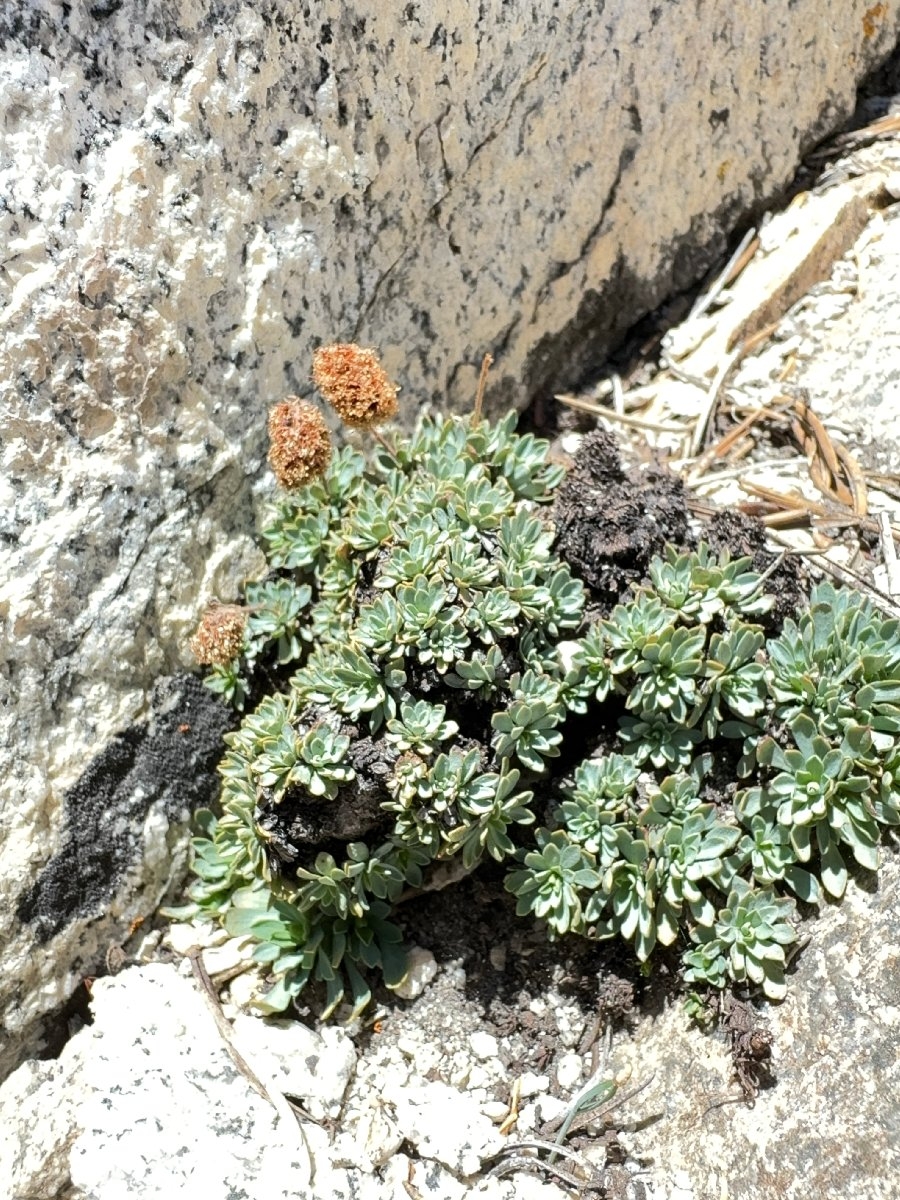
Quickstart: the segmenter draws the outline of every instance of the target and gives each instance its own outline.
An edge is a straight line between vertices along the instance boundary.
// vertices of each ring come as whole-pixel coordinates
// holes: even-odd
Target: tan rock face
[[[16,1012],[6,1066],[22,1052],[36,1018],[54,1006],[122,931],[127,893],[74,887],[70,910],[37,914],[22,899],[71,834],[64,797],[115,733],[147,718],[153,680],[181,669],[183,645],[206,601],[234,599],[240,582],[262,569],[253,541],[252,483],[263,469],[265,409],[287,393],[306,394],[313,348],[343,339],[378,348],[409,422],[427,401],[458,408],[472,404],[482,353],[496,357],[488,405],[518,405],[602,358],[615,334],[706,267],[735,219],[776,191],[794,171],[799,152],[849,113],[857,80],[889,51],[900,21],[895,10],[863,0],[808,0],[749,6],[614,3],[552,7],[516,3],[368,5],[356,17],[341,5],[154,2],[92,8],[36,0],[0,12],[0,92],[4,119],[0,163],[0,532],[5,540],[0,607],[5,626],[0,760],[7,813],[0,853],[0,1007]],[[58,933],[42,945],[36,939],[37,917]],[[160,836],[184,844],[177,822]],[[127,869],[142,879],[140,855]]]
[[[762,1007],[763,1022],[772,1036],[774,1086],[760,1092],[753,1105],[720,1102],[740,1095],[725,1040],[691,1028],[679,1006],[639,1024],[634,1041],[622,1043],[621,1054],[641,1081],[655,1071],[652,1087],[635,1100],[625,1119],[657,1118],[633,1135],[630,1143],[639,1159],[646,1155],[657,1194],[670,1200],[726,1195],[736,1200],[798,1200],[813,1195],[877,1200],[895,1194],[900,1161],[900,1136],[894,1099],[900,1079],[898,1049],[900,949],[892,932],[900,889],[900,862],[889,852],[876,884],[869,878],[851,884],[840,906],[829,908],[805,930],[813,937],[790,973],[787,997],[782,1004]]]

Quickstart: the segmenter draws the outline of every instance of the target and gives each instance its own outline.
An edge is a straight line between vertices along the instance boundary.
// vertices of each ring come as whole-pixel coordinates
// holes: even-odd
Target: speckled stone
[[[716,1103],[739,1094],[725,1041],[695,1029],[677,1004],[655,1019],[638,1022],[634,1039],[614,1053],[615,1066],[632,1065],[632,1084],[644,1082],[655,1071],[652,1085],[617,1112],[623,1121],[637,1120],[629,1145],[639,1160],[650,1150],[656,1166],[651,1173],[653,1196],[665,1200],[693,1200],[726,1194],[733,1200],[800,1200],[813,1195],[875,1200],[894,1195],[900,1172],[900,1115],[895,1101],[900,1085],[900,1058],[897,1051],[900,1022],[900,951],[894,931],[900,896],[900,858],[888,851],[877,881],[852,881],[840,906],[830,906],[805,930],[812,939],[789,973],[787,997],[779,1005],[760,1005],[761,1018],[773,1035],[774,1088],[761,1091],[753,1105]],[[662,1118],[642,1126],[640,1118],[652,1112]]]
[[[488,398],[492,412],[544,395],[600,360],[622,329],[706,269],[735,221],[783,187],[805,149],[850,113],[856,83],[896,42],[900,12],[865,0],[784,0],[762,5],[658,3],[543,6],[523,3],[372,5],[359,17],[343,5],[221,0],[154,0],[89,6],[33,0],[0,8],[0,92],[4,113],[0,174],[0,537],[3,541],[0,772],[6,794],[0,858],[0,1008],[6,1031],[0,1076],[41,1043],[41,1025],[178,875],[186,843],[186,805],[144,803],[124,763],[110,761],[154,722],[153,683],[187,666],[183,646],[207,600],[229,601],[264,565],[254,545],[254,484],[263,473],[265,408],[287,393],[307,394],[312,349],[337,337],[377,346],[397,383],[405,422],[429,404],[470,407],[482,353],[496,357]],[[117,798],[101,813],[108,878],[103,885],[69,798],[99,778],[101,796]],[[69,887],[57,864],[79,847],[91,888]]]

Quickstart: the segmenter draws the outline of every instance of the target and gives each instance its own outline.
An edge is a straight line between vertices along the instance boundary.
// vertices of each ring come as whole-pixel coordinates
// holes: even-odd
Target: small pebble
[[[476,1057],[483,1061],[497,1057],[499,1053],[499,1044],[496,1037],[483,1031],[478,1031],[470,1035],[468,1040],[471,1048]]]
[[[547,1092],[550,1085],[550,1081],[548,1075],[540,1075],[529,1071],[522,1074],[520,1078],[520,1097],[524,1099]]]
[[[505,1102],[496,1100],[491,1100],[482,1105],[481,1110],[489,1119],[498,1124],[505,1120],[509,1112],[509,1106]]]
[[[482,1088],[486,1090],[489,1085],[493,1082],[488,1072],[482,1067],[478,1065],[473,1065],[470,1070],[467,1088],[470,1092],[474,1089]]]
[[[248,970],[233,978],[228,985],[229,998],[232,1004],[241,1010],[246,1010],[252,1000],[256,998],[263,988],[262,976],[258,967]]]
[[[252,944],[244,937],[230,939],[222,945],[209,947],[202,952],[203,965],[211,979],[248,968],[252,965]]]
[[[428,950],[418,946],[412,946],[408,952],[407,958],[408,964],[408,974],[401,984],[395,989],[397,995],[403,999],[411,1000],[417,998],[434,979],[438,970],[438,966],[433,954]]]
[[[162,937],[162,931],[158,929],[153,929],[142,936],[134,952],[134,956],[140,963],[146,963],[155,960],[157,951]]]
[[[196,951],[209,944],[210,926],[199,926],[193,923],[184,923],[176,922],[164,933],[163,944],[171,949],[177,954],[184,956]]]
[[[559,1032],[559,1041],[561,1045],[568,1049],[572,1049],[580,1040],[580,1031],[570,1026],[566,1026],[565,1029],[561,1028]]]
[[[557,1083],[560,1089],[565,1092],[573,1092],[581,1080],[583,1071],[583,1062],[580,1056],[576,1054],[565,1054],[559,1059],[556,1070]]]
[[[465,1088],[469,1080],[471,1069],[468,1065],[457,1069],[452,1072],[449,1077],[449,1081],[451,1085],[459,1089]]]

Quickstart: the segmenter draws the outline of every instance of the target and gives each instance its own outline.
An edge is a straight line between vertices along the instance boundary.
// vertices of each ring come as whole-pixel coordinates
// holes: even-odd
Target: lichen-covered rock
[[[0,768],[8,805],[0,854],[0,1006],[6,1026],[0,1074],[36,1044],[37,1024],[158,896],[141,851],[110,861],[110,887],[49,909],[44,874],[73,838],[68,796],[96,773],[95,754],[121,753],[149,718],[153,680],[176,669],[202,603],[234,599],[239,583],[262,568],[249,536],[254,522],[251,483],[262,467],[265,407],[287,392],[306,392],[312,348],[340,336],[379,347],[389,374],[405,382],[400,408],[410,421],[425,401],[470,405],[482,351],[498,360],[488,401],[497,409],[571,381],[629,322],[698,275],[718,252],[733,221],[775,193],[792,173],[800,152],[849,113],[856,83],[894,44],[900,16],[867,0],[805,0],[747,7],[736,20],[731,5],[567,5],[562,12],[522,3],[386,6],[357,17],[341,6],[187,1],[64,6],[38,0],[0,12],[0,69],[5,151],[0,162],[0,232],[5,250],[0,289],[0,533],[5,545],[0,611],[5,623]],[[136,795],[103,819],[104,829],[128,822],[118,844],[132,846],[147,812]],[[184,826],[167,815],[154,836],[159,853],[184,848]]]
[[[15,932],[4,941],[4,983],[6,1003],[0,1050],[10,1064],[20,1057],[36,1017],[60,1007],[87,977],[104,970],[108,953],[117,952],[146,914],[154,911],[185,868],[189,812],[214,798],[218,785],[216,767],[221,754],[222,737],[233,722],[233,714],[191,674],[160,678],[151,693],[148,718],[113,736],[98,752],[85,751],[85,767],[79,779],[63,791],[58,804],[41,813],[25,796],[7,840],[6,853],[19,853],[32,872],[25,884],[11,871],[0,876],[0,892],[4,897],[3,923]],[[53,836],[48,835],[47,822],[52,820]]]

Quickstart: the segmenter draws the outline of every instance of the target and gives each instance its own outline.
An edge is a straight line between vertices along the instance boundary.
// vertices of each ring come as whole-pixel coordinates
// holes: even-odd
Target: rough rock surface
[[[197,1185],[210,1197],[227,1197],[234,1182],[240,1180],[247,1196],[296,1197],[310,1180],[310,1158],[296,1125],[293,1129],[238,1071],[197,988],[172,967],[152,965],[96,983],[93,1001],[96,1023],[71,1040],[57,1063],[27,1063],[10,1077],[3,1092],[4,1141],[0,1148],[0,1173],[20,1200],[58,1192],[42,1191],[41,1160],[54,1170],[53,1185],[72,1185],[61,1194],[100,1200],[171,1195]],[[35,1115],[43,1100],[52,1103],[48,1121]],[[15,1110],[32,1118],[28,1124],[13,1122]],[[68,1112],[69,1122],[60,1120],[59,1111]]]
[[[900,273],[900,146],[888,142],[856,155],[853,161],[858,171],[893,169],[889,180],[894,202],[872,218],[854,246],[835,266],[829,277],[797,305],[781,324],[771,345],[741,366],[734,383],[747,397],[767,402],[776,391],[777,375],[791,356],[794,366],[789,385],[795,394],[804,389],[814,410],[826,423],[838,428],[866,468],[895,477],[900,467],[900,306],[896,303]]]
[[[203,600],[233,598],[240,580],[257,571],[250,482],[260,471],[265,406],[286,391],[305,390],[310,351],[322,339],[351,337],[383,348],[386,365],[404,385],[409,416],[426,400],[468,405],[481,352],[497,357],[492,404],[516,403],[588,365],[631,320],[698,275],[719,250],[733,221],[774,194],[792,174],[800,152],[849,114],[858,78],[886,55],[896,37],[900,13],[870,0],[799,0],[750,7],[737,20],[729,4],[637,6],[628,0],[550,11],[522,3],[448,6],[424,2],[355,16],[341,6],[197,1],[68,5],[38,0],[0,12],[2,319],[0,345],[0,533],[6,546],[0,600],[6,640],[0,767],[8,812],[0,855],[0,1006],[6,1026],[1,1072],[36,1042],[38,1018],[58,1004],[72,978],[97,969],[103,946],[123,937],[123,915],[149,911],[159,889],[145,886],[140,859],[116,860],[107,911],[36,907],[34,887],[71,839],[66,797],[94,780],[94,755],[149,719],[153,681],[182,667],[181,646]],[[158,833],[174,851],[185,841],[170,808]]]
[[[118,1200],[123,1195],[152,1200],[202,1179],[204,1195],[226,1197],[230,1184],[250,1199],[302,1195],[314,1200],[387,1200],[409,1192],[444,1200],[561,1200],[563,1191],[523,1171],[502,1182],[485,1174],[504,1138],[498,1127],[509,1110],[516,1036],[493,1036],[481,1025],[461,968],[448,963],[416,1004],[388,1012],[381,1035],[353,1041],[337,1027],[320,1035],[302,1025],[237,1016],[236,1047],[272,1097],[287,1093],[302,1104],[299,1128],[286,1108],[264,1100],[235,1065],[186,963],[133,967],[93,985],[93,1025],[74,1035],[57,1061],[24,1063],[0,1089],[0,1174],[17,1200]],[[723,1102],[740,1097],[725,1037],[691,1027],[680,1003],[643,1015],[633,1029],[614,1038],[607,1073],[648,1085],[613,1114],[629,1159],[619,1200],[701,1200],[726,1195],[735,1200],[798,1200],[809,1195],[880,1200],[895,1195],[900,1164],[900,1130],[895,1099],[900,1082],[900,950],[892,933],[900,894],[900,858],[889,850],[877,881],[863,873],[851,881],[842,905],[831,905],[803,930],[813,939],[794,962],[784,1003],[758,1006],[752,1017],[771,1033],[773,1085],[761,1090],[753,1106]],[[556,1027],[554,1065],[549,1075],[519,1074],[519,1119],[509,1141],[527,1139],[543,1121],[562,1113],[592,1067],[573,1048],[593,1019],[556,995],[545,1008]],[[581,1153],[602,1163],[600,1131],[581,1146]]]
[[[725,1194],[732,1200],[801,1200],[809,1195],[877,1200],[896,1195],[900,1168],[900,1117],[895,1099],[900,1082],[900,951],[894,931],[900,896],[900,860],[891,853],[876,882],[870,877],[851,883],[840,906],[830,906],[806,931],[813,938],[790,973],[787,998],[779,1006],[761,1006],[773,1038],[775,1086],[760,1092],[753,1106],[717,1102],[741,1094],[733,1078],[727,1046],[688,1026],[678,1007],[639,1025],[633,1043],[619,1048],[639,1079],[656,1070],[653,1088],[640,1101],[641,1115],[658,1114],[659,1118],[631,1136],[633,1152],[660,1165],[654,1196],[661,1200],[700,1200]]]
[[[313,1200],[369,1200],[401,1194],[402,1180],[413,1182],[420,1195],[449,1200],[512,1200],[512,1196],[559,1200],[557,1189],[489,1182],[470,1186],[463,1176],[473,1174],[500,1139],[471,1096],[443,1084],[411,1079],[412,1067],[367,1081],[368,1094],[389,1117],[386,1149],[383,1129],[362,1144],[359,1131],[330,1145],[329,1129],[341,1108],[340,1085],[331,1121],[311,1112],[297,1121],[282,1100],[276,1109],[235,1065],[198,988],[172,965],[151,964],[96,983],[92,1001],[94,1024],[75,1035],[56,1062],[25,1062],[0,1089],[0,1176],[16,1200],[120,1200],[124,1196],[154,1200],[194,1188],[215,1199],[239,1194],[251,1200],[305,1196]],[[348,1036],[335,1029],[327,1031],[328,1055],[303,1044],[317,1035],[295,1024],[254,1020],[256,1028],[248,1034],[248,1017],[238,1022],[240,1052],[270,1096],[285,1092],[303,1103],[334,1088],[343,1067],[356,1061]],[[381,1147],[375,1163],[365,1156],[376,1140]],[[416,1161],[398,1151],[404,1140]]]

